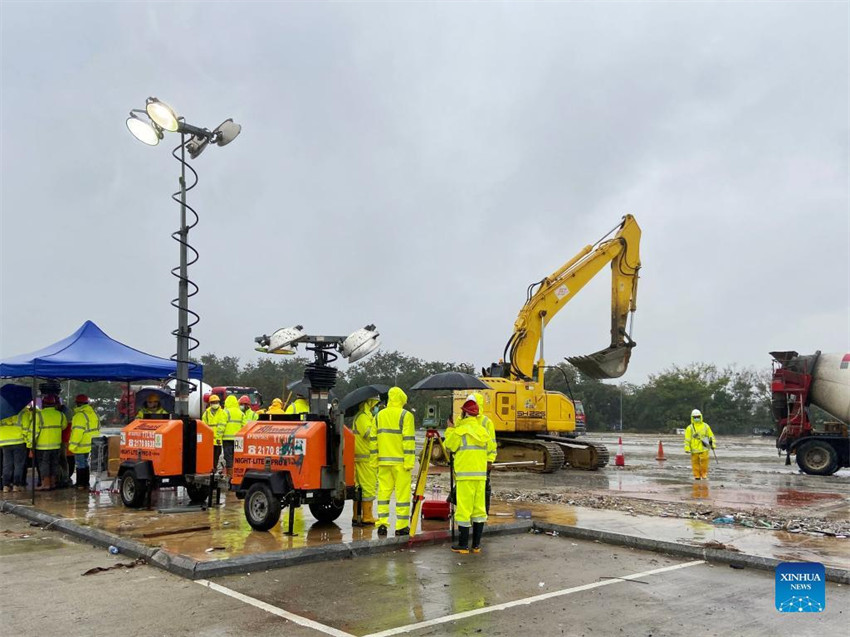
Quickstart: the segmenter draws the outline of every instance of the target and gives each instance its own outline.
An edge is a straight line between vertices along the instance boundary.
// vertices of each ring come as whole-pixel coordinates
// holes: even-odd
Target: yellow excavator
[[[551,319],[572,300],[581,289],[610,262],[612,277],[611,318],[611,342],[609,347],[591,355],[566,358],[570,363],[585,375],[598,379],[618,378],[625,373],[635,343],[631,337],[631,325],[636,307],[636,295],[640,265],[639,250],[641,231],[633,216],[626,215],[620,224],[593,245],[588,245],[553,274],[529,286],[526,301],[515,322],[513,332],[505,347],[504,358],[483,371],[481,379],[491,389],[482,391],[484,398],[484,413],[494,421],[498,446],[497,466],[548,472],[557,470],[566,464],[575,468],[594,470],[606,465],[610,456],[606,447],[598,443],[566,437],[575,432],[575,410],[573,402],[560,392],[545,390],[544,330]],[[453,416],[457,419],[468,392],[454,392]]]

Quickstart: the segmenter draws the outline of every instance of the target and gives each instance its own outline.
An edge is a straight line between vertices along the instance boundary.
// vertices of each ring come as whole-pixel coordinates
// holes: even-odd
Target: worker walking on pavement
[[[411,503],[411,475],[415,462],[415,426],[413,414],[403,408],[407,401],[407,395],[398,387],[392,387],[388,394],[388,406],[377,414],[378,478],[378,516],[377,523],[379,536],[386,536],[388,531],[391,497],[395,493],[396,536],[409,535]]]
[[[233,467],[234,453],[234,440],[236,435],[245,423],[244,414],[240,408],[236,396],[230,395],[226,397],[224,410],[225,414],[225,419],[223,423],[219,425],[220,437],[223,444],[223,452],[228,473],[229,475]]]
[[[240,410],[244,413],[244,419],[245,423],[257,420],[257,412],[254,411],[251,406],[251,401],[248,395],[243,395],[239,398],[238,402]]]
[[[35,448],[38,457],[42,483],[38,490],[49,490],[58,487],[58,475],[62,438],[62,432],[69,425],[65,416],[58,408],[59,402],[57,396],[48,394],[42,398],[41,418],[37,419],[36,425]]]
[[[2,455],[2,489],[4,493],[24,490],[25,480],[27,448],[25,434],[22,427],[23,422],[20,414],[15,414],[0,421],[0,455]]]
[[[160,396],[154,392],[149,393],[145,401],[145,405],[139,410],[136,416],[137,419],[143,419],[152,416],[166,415],[169,413],[160,405]]]
[[[714,435],[709,425],[704,421],[701,413],[698,409],[694,409],[691,414],[691,424],[686,428],[684,446],[685,452],[691,455],[693,476],[695,480],[708,479],[709,459],[710,449],[715,449],[716,445]]]
[[[90,474],[89,455],[91,451],[92,439],[100,435],[99,418],[89,403],[89,398],[84,394],[78,394],[75,399],[76,406],[72,417],[71,428],[71,433],[68,445],[68,449],[74,456],[76,471],[76,486],[78,490],[88,491],[90,483]]]
[[[308,401],[302,393],[296,393],[295,399],[286,407],[285,412],[287,414],[296,414],[309,413],[310,409],[310,406]]]
[[[470,528],[472,532],[472,553],[479,553],[484,526],[487,519],[485,491],[490,454],[495,454],[495,442],[479,419],[479,404],[472,398],[463,403],[461,417],[455,426],[447,429],[444,444],[445,449],[453,454],[453,466],[456,484],[456,497],[457,507],[455,515],[459,530],[458,543],[452,546],[452,551],[465,554],[469,552]]]
[[[378,398],[371,398],[361,403],[353,422],[353,432],[355,436],[355,484],[359,491],[361,512],[361,519],[353,519],[352,524],[374,525],[376,521],[373,515],[373,503],[376,497],[377,487],[378,448],[376,422],[372,409],[378,402]]]

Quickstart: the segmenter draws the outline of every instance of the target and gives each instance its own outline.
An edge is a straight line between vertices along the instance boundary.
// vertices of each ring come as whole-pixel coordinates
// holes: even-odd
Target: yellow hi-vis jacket
[[[406,394],[398,387],[392,387],[388,394],[388,406],[377,414],[378,466],[388,466],[402,464],[406,470],[412,470],[415,463],[415,426],[413,414],[403,408],[407,400]]]
[[[284,414],[283,404],[280,398],[274,398],[271,403],[271,404],[267,410],[261,410],[257,413],[278,414]]]
[[[23,437],[28,449],[32,449],[33,431],[33,421],[32,410],[26,406],[18,415],[18,421],[20,424]],[[36,409],[36,423],[35,425],[37,433],[39,427],[43,425],[43,417],[40,409]]]
[[[310,409],[309,403],[306,399],[302,398],[298,398],[287,406],[284,412],[286,414],[296,414],[309,413]]]
[[[220,430],[223,430],[227,422],[227,417],[224,409],[220,405],[214,409],[211,406],[206,409],[202,415],[202,421],[212,429],[214,434],[214,445],[221,445]]]
[[[0,421],[0,447],[25,444],[25,440],[20,417],[16,414]]]
[[[477,404],[479,405],[479,415],[476,417],[479,423],[486,428],[491,439],[495,443],[492,452],[488,452],[488,462],[495,462],[497,453],[497,449],[495,445],[496,437],[494,421],[483,413],[484,403],[484,398],[482,394],[476,391],[473,395]]]
[[[168,411],[161,406],[154,409],[149,409],[145,406],[137,412],[136,419],[144,419],[152,415],[159,415],[168,414]]]
[[[235,395],[231,395],[226,398],[224,410],[226,418],[223,425],[219,425],[221,433],[219,438],[223,441],[232,441],[243,426],[245,421],[243,413],[239,407],[238,400]]]
[[[377,467],[378,450],[376,422],[370,410],[378,403],[377,399],[370,399],[362,402],[353,422],[353,432],[355,436],[355,464],[367,463],[371,467]]]
[[[243,412],[244,416],[244,422],[246,423],[258,420],[257,419],[257,414],[254,410],[249,407]]]
[[[89,404],[85,404],[75,408],[71,423],[72,428],[68,445],[68,450],[74,454],[87,454],[91,452],[91,442],[92,438],[99,435],[99,419],[97,415]]]
[[[41,410],[42,420],[36,424],[36,449],[40,451],[53,450],[60,450],[62,443],[62,432],[68,425],[67,419],[65,415],[54,407],[48,407]]]
[[[482,426],[477,417],[466,416],[460,419],[455,427],[447,428],[444,444],[445,448],[454,455],[453,464],[455,478],[459,481],[472,480],[486,481],[487,475],[488,454],[495,453],[495,443],[484,426]]]
[[[709,451],[709,448],[715,448],[715,442],[714,435],[710,427],[706,422],[696,423],[692,417],[691,424],[685,429],[685,436],[684,449],[686,453],[700,453]]]

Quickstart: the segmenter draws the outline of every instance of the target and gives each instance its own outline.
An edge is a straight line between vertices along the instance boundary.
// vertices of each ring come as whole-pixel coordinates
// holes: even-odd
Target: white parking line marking
[[[492,612],[503,610],[522,605],[529,605],[533,603],[592,589],[616,584],[630,580],[704,564],[703,560],[699,560],[624,576],[618,579],[607,580],[547,593],[527,598],[463,612],[375,633],[370,634],[364,637],[388,637],[463,619]]]
[[[294,614],[262,601],[209,581],[210,580],[195,580],[199,584],[221,593],[227,595],[272,614],[279,616],[299,625],[304,626],[334,637],[356,637],[351,634],[303,617]]]

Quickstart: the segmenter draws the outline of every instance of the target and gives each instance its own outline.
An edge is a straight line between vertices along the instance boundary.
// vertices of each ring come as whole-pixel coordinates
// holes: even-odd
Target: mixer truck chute
[[[788,465],[791,455],[795,455],[798,466],[805,473],[815,475],[830,475],[842,468],[850,466],[850,437],[847,432],[850,421],[850,354],[823,354],[819,351],[814,354],[801,356],[796,351],[778,351],[770,353],[774,360],[774,367],[771,387],[772,395],[772,410],[777,426],[777,447],[781,453],[785,451]],[[839,421],[826,423],[822,428],[816,428],[811,419],[809,409],[814,404]]]

